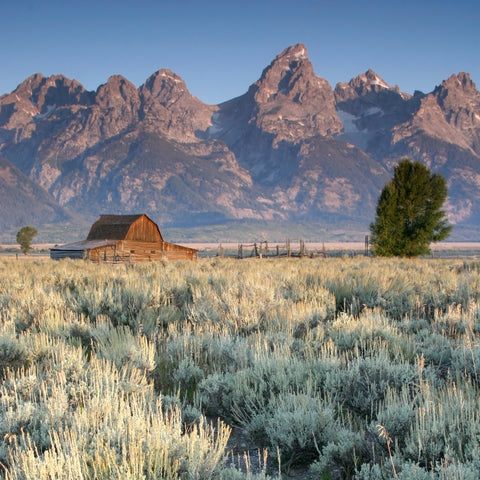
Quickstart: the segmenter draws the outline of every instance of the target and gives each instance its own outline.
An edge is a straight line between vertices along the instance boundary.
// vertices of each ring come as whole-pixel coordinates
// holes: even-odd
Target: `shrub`
[[[311,475],[323,478],[393,478],[392,460],[399,478],[469,478],[479,471],[479,396],[480,284],[477,261],[439,260],[366,259],[362,257],[337,259],[207,260],[126,265],[96,265],[86,262],[40,260],[22,263],[0,258],[0,459],[11,478],[30,478],[35,474],[81,478],[138,477],[140,471],[147,478],[267,478],[267,472],[276,472],[275,458],[277,446],[284,469],[295,463],[311,464]],[[248,469],[248,462],[224,465],[221,444],[229,432],[227,425],[206,422],[204,415],[222,420],[251,434],[250,442],[271,449],[270,464]],[[376,428],[381,423],[392,438],[390,449]]]
[[[16,369],[27,366],[31,358],[27,351],[26,347],[16,337],[10,333],[0,333],[0,373],[1,375],[6,368]]]

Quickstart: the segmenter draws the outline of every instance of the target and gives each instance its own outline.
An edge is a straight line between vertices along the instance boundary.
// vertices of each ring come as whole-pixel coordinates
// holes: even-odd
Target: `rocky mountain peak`
[[[96,103],[101,106],[107,108],[117,107],[120,104],[139,104],[137,88],[129,81],[121,75],[113,75],[108,79],[107,83],[102,85],[97,89],[96,96]]]
[[[90,104],[93,100],[93,96],[92,92],[88,92],[78,81],[69,79],[62,75],[53,75],[46,77],[36,74],[25,84],[20,85],[18,91],[24,93],[24,98],[28,98],[32,104],[37,108],[39,114],[45,114],[52,109],[52,106],[59,107],[63,106],[80,105],[85,106]]]
[[[477,88],[475,84],[468,73],[462,72],[456,74],[452,74],[448,79],[443,81],[440,87],[435,90],[449,89],[460,90],[466,93],[478,93]]]
[[[344,101],[350,99],[356,98],[360,96],[364,96],[371,92],[376,93],[382,92],[384,90],[390,90],[391,88],[377,73],[370,68],[365,72],[352,79],[348,83],[340,82],[336,84],[335,91],[335,97],[337,102]],[[396,87],[394,90],[399,91]]]
[[[390,87],[373,69],[369,68],[364,74],[359,76],[360,81],[366,84],[373,85],[378,85],[384,88],[390,88]]]
[[[341,130],[341,123],[336,114],[332,88],[326,80],[315,75],[313,67],[309,59],[306,47],[302,43],[287,48],[274,59],[268,67],[264,69],[259,80],[250,87],[248,95],[253,102],[253,118],[249,119],[250,124],[253,120],[262,131],[276,135],[275,143],[282,140],[296,141],[301,138],[306,138],[316,135],[331,135]]]
[[[286,70],[293,70],[297,68],[302,62],[306,62],[311,66],[310,60],[309,60],[307,48],[301,43],[291,46],[290,46],[285,49],[278,55],[275,58],[271,63],[264,71],[263,73],[265,73],[273,68],[278,68]]]
[[[19,85],[12,93],[2,96],[2,110],[0,116],[0,125],[9,125],[9,127],[14,128],[18,125],[23,125],[33,119],[38,120],[49,116],[57,107],[76,105],[86,106],[92,103],[94,98],[94,94],[85,90],[83,86],[76,80],[71,80],[61,75],[52,75],[46,78],[42,74],[38,73],[31,76]]]
[[[442,112],[444,119],[450,126],[455,128],[454,136],[461,136],[468,145],[476,152],[480,152],[480,93],[468,73],[461,72],[457,75],[452,75],[439,86],[430,94],[436,101]]]
[[[475,84],[471,79],[470,75],[466,73],[460,73],[457,75],[452,75],[433,91],[433,94],[443,109],[449,111],[456,111],[460,105],[464,109],[466,108],[479,114],[480,102],[480,94]]]
[[[349,142],[367,151],[383,151],[381,146],[387,139],[385,132],[397,125],[407,121],[420,101],[420,94],[417,99],[401,92],[397,86],[391,87],[371,68],[352,79],[347,83],[338,83],[334,90],[337,112],[343,123],[344,128],[341,136],[342,140]]]
[[[184,81],[180,76],[168,69],[161,69],[149,77],[141,88],[141,90],[144,94],[147,93],[158,100],[162,105],[167,106],[177,101],[183,96],[191,96]]]
[[[480,99],[480,95],[475,84],[468,73],[461,72],[457,75],[453,74],[446,80],[442,82],[440,86],[437,86],[432,93],[438,100],[440,105],[444,108],[449,109],[453,109],[460,104],[465,104],[465,101],[471,107],[475,108],[479,106]]]
[[[190,93],[184,81],[180,76],[168,69],[161,69],[149,77],[139,89],[139,93],[143,103],[143,114],[145,127],[151,124],[161,125],[163,133],[170,138],[183,142],[189,143],[197,139],[197,132],[206,131],[211,124],[211,117],[218,107],[205,104]]]
[[[302,44],[297,44],[286,49],[274,59],[270,65],[263,71],[261,77],[253,86],[256,87],[255,98],[256,102],[261,103],[272,101],[280,94],[292,98],[292,94],[296,101],[300,100],[298,96],[295,99],[295,94],[300,92],[300,88],[305,86],[306,82],[316,79],[312,65],[309,59],[306,47]]]

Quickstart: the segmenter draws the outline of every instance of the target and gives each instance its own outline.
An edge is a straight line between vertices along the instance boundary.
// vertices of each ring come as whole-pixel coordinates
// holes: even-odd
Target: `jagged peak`
[[[164,78],[174,81],[176,83],[184,83],[183,79],[176,73],[167,68],[163,68],[163,69],[158,70],[155,75]]]
[[[81,83],[74,79],[70,79],[62,75],[51,75],[47,77],[40,73],[35,73],[30,76],[20,84],[17,87],[14,92],[28,91],[32,91],[44,88],[52,87],[57,88],[63,86],[68,86],[69,88],[73,88],[81,90],[85,90]]]
[[[401,96],[407,98],[407,94],[402,94],[398,86],[392,87],[379,76],[373,69],[369,68],[366,72],[362,73],[351,79],[348,83],[342,82],[337,83],[335,90],[335,94],[337,101],[341,101],[359,96],[365,95],[371,92],[377,92],[387,90],[394,91]]]
[[[349,84],[354,87],[363,86],[378,86],[381,88],[389,89],[391,88],[373,69],[369,68],[365,73],[359,75],[350,81]]]
[[[160,80],[166,83],[186,85],[184,81],[178,74],[167,68],[164,68],[157,71],[150,76],[145,83],[151,83]]]
[[[154,96],[159,96],[164,90],[168,90],[171,94],[174,91],[184,93],[189,93],[185,82],[180,76],[169,69],[160,69],[150,76],[145,82],[140,89],[146,89]]]
[[[27,88],[38,87],[41,83],[44,78],[45,78],[43,74],[41,73],[35,73],[30,76],[18,85],[14,91],[15,92],[26,89]]]
[[[53,104],[57,106],[72,104],[89,104],[94,94],[86,90],[81,83],[74,79],[70,79],[62,75],[51,75],[47,77],[40,73],[35,73],[29,77],[16,88],[13,93],[18,99],[19,97],[29,101],[39,111],[34,114],[40,113],[45,114]]]
[[[302,43],[298,43],[283,50],[263,71],[260,79],[251,86],[249,92],[254,94],[256,101],[261,103],[272,100],[278,93],[287,94],[292,91],[292,88],[300,88],[294,86],[299,78],[303,78],[302,83],[307,83],[309,78],[314,85],[318,83],[314,73],[313,67],[309,59],[306,47]]]
[[[116,74],[109,77],[106,83],[101,85],[97,89],[97,95],[103,91],[118,90],[126,90],[124,89],[132,90],[136,90],[136,88],[132,82],[131,82],[123,76],[118,74]]]
[[[285,49],[278,55],[274,59],[267,68],[265,68],[262,74],[262,79],[267,72],[273,69],[290,70],[294,70],[302,65],[306,64],[311,65],[308,57],[308,53],[306,47],[302,43],[298,43],[298,44],[288,47]]]
[[[465,91],[478,90],[475,84],[471,78],[470,74],[465,72],[461,72],[457,74],[452,74],[449,78],[443,81],[441,85],[436,89],[440,89],[447,88],[445,89],[454,88],[459,88]]]
[[[302,60],[308,59],[308,54],[306,46],[302,43],[298,43],[297,45],[290,46],[285,49],[275,58],[274,62],[284,58]]]
[[[107,84],[126,83],[131,83],[130,81],[123,76],[119,74],[114,74],[109,77],[107,81]]]
[[[121,75],[116,74],[109,77],[106,83],[98,87],[96,94],[96,100],[100,103],[106,102],[108,103],[112,97],[121,97],[124,101],[128,101],[136,97],[137,97],[137,89],[133,83]]]

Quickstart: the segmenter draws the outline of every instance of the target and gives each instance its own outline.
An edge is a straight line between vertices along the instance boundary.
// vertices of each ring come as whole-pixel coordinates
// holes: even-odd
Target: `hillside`
[[[451,76],[429,93],[417,92],[412,96],[390,86],[372,69],[334,87],[314,72],[306,47],[300,43],[282,51],[243,95],[218,105],[208,105],[191,95],[183,79],[166,68],[155,72],[138,88],[121,75],[114,75],[94,92],[85,90],[80,83],[62,76],[31,75],[11,93],[0,96],[0,154],[3,158],[0,194],[0,240],[28,222],[49,237],[64,230],[65,222],[73,221],[79,232],[102,213],[146,213],[163,228],[171,230],[176,239],[205,240],[249,240],[263,234],[274,240],[296,235],[300,231],[317,240],[357,239],[367,233],[381,188],[390,177],[395,164],[403,157],[419,160],[448,179],[449,195],[446,211],[454,227],[453,240],[477,240],[480,227],[480,94],[467,72]]]

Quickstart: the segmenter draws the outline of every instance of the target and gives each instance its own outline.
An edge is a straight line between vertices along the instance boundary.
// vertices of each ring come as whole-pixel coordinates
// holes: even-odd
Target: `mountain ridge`
[[[405,94],[396,86],[392,87],[371,69],[333,87],[315,73],[304,44],[290,46],[276,56],[244,94],[217,105],[207,105],[191,94],[182,78],[167,68],[156,71],[138,88],[121,75],[113,75],[94,92],[85,90],[80,83],[60,75],[47,76],[32,74],[11,93],[0,96],[0,155],[24,176],[17,189],[31,188],[32,182],[48,196],[37,194],[39,207],[49,198],[62,213],[57,219],[59,226],[69,216],[86,225],[103,213],[146,213],[160,224],[194,236],[202,229],[223,228],[240,238],[247,222],[263,222],[266,231],[280,223],[295,233],[295,225],[310,224],[312,235],[322,234],[324,240],[343,225],[347,239],[368,233],[368,225],[373,219],[377,197],[399,159],[406,157],[421,161],[447,178],[450,193],[446,209],[457,239],[480,234],[480,194],[480,94],[468,73],[453,74],[429,93]],[[12,189],[0,194],[2,216],[18,219],[16,225],[0,221],[2,231],[20,227],[28,209],[5,201]],[[40,229],[44,221],[38,216]]]

